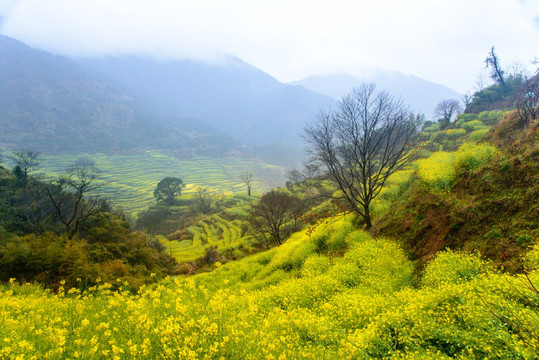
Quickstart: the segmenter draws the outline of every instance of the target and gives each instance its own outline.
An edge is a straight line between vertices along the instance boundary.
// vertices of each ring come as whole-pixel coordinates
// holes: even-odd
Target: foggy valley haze
[[[533,0],[421,1],[406,2],[391,0],[364,2],[340,0],[330,2],[290,1],[232,1],[204,0],[195,2],[162,0],[155,2],[140,0],[93,1],[77,0],[0,0],[0,33],[47,51],[68,56],[90,57],[128,55],[148,55],[162,59],[194,59],[219,65],[231,54],[260,69],[284,83],[300,80],[312,75],[321,76],[344,74],[360,77],[368,69],[378,69],[412,75],[447,86],[463,93],[472,89],[477,74],[483,70],[485,55],[494,44],[507,65],[517,60],[527,67],[537,54],[535,44],[539,43],[539,2]]]
[[[361,84],[361,79],[350,77],[312,78],[290,84],[284,84],[264,72],[234,56],[229,56],[218,65],[196,60],[169,60],[146,56],[129,55],[100,57],[70,58],[35,49],[9,37],[1,36],[2,94],[4,134],[2,144],[9,148],[19,145],[33,147],[43,152],[128,151],[156,148],[176,149],[179,154],[221,153],[228,154],[245,152],[240,145],[259,146],[275,145],[291,147],[301,157],[302,148],[299,135],[305,125],[322,109],[328,107],[353,87]],[[367,80],[379,82],[396,95],[402,95],[418,112],[428,112],[440,99],[458,94],[448,88],[417,78],[393,73],[379,72],[377,78]],[[337,78],[339,84],[341,93],[334,92]],[[38,129],[27,133],[28,128]]]
[[[207,156],[247,156],[286,166],[297,166],[304,158],[301,131],[323,109],[328,108],[354,87],[364,82],[375,82],[379,88],[401,97],[414,111],[432,119],[434,107],[440,100],[459,97],[461,93],[473,91],[477,77],[485,78],[484,59],[493,44],[508,68],[515,60],[528,69],[539,39],[539,5],[531,0],[431,2],[416,1],[405,4],[399,1],[363,2],[340,0],[331,3],[299,1],[224,2],[208,0],[194,2],[162,0],[158,2],[130,1],[0,0],[0,103],[2,131],[0,145],[5,150],[29,146],[43,153],[138,153],[154,149],[170,150],[180,157]]]

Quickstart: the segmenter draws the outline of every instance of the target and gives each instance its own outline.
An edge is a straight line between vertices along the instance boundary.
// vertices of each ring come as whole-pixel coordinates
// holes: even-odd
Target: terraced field
[[[179,177],[186,183],[185,194],[194,193],[199,185],[207,188],[209,193],[219,193],[230,195],[247,191],[245,184],[239,178],[240,173],[247,171],[254,173],[252,185],[253,193],[262,193],[270,188],[284,183],[283,169],[277,166],[269,165],[253,159],[233,157],[212,158],[208,157],[196,157],[189,159],[179,159],[174,154],[161,151],[148,151],[138,154],[124,155],[90,154],[86,156],[93,160],[99,172],[98,180],[101,185],[100,195],[109,199],[116,205],[128,213],[135,214],[149,205],[154,201],[153,192],[158,182],[163,178],[168,176]],[[40,171],[51,176],[62,174],[67,168],[75,163],[81,156],[79,155],[48,156],[43,154]]]
[[[170,241],[163,237],[159,239],[172,255],[180,262],[192,261],[204,255],[206,249],[213,246],[220,250],[228,248],[233,248],[237,249],[240,245],[246,247],[250,245],[250,237],[243,234],[241,220],[236,220],[228,221],[216,214],[199,221],[196,225],[188,228],[191,238],[180,241]]]

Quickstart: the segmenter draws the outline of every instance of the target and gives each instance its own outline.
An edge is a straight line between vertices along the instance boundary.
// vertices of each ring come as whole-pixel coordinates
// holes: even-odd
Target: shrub
[[[450,250],[446,250],[437,255],[426,267],[422,281],[422,286],[432,287],[436,287],[449,284],[457,284],[465,282],[477,277],[486,272],[485,267],[485,263],[480,258],[478,254],[464,254]]]
[[[441,124],[437,123],[423,129],[424,132],[436,132],[440,130],[440,125]]]
[[[466,143],[460,147],[456,153],[455,158],[455,166],[457,170],[465,171],[469,171],[477,168],[481,165],[486,163],[490,161],[498,152],[494,147],[486,143],[478,144],[472,144]]]
[[[481,129],[475,130],[471,132],[468,136],[468,140],[472,142],[476,142],[483,138],[483,136],[489,132],[489,129],[487,128],[483,128]]]
[[[453,139],[459,138],[465,135],[466,135],[466,130],[458,128],[456,129],[449,129],[442,132],[444,136],[448,138]]]
[[[525,257],[525,263],[526,269],[530,271],[535,270],[539,270],[539,243],[536,243],[532,248],[527,254]]]
[[[499,229],[495,228],[494,228],[490,230],[482,237],[485,239],[501,239],[502,235]]]
[[[473,120],[471,121],[462,123],[461,128],[462,128],[469,131],[472,130],[476,130],[482,128],[486,127],[485,126],[480,120]]]
[[[478,119],[484,123],[486,125],[492,126],[496,124],[502,119],[503,115],[503,111],[499,110],[495,110],[493,111],[489,111],[481,112],[478,117]]]
[[[324,274],[330,267],[330,260],[326,256],[320,255],[310,255],[305,261],[302,267],[301,272],[302,276],[307,277],[313,277]]]
[[[473,120],[478,118],[478,115],[476,114],[471,113],[467,113],[465,114],[459,114],[457,117],[457,123],[460,122],[464,122]]]
[[[395,291],[408,284],[410,280],[412,272],[412,268],[411,264],[400,247],[393,242],[383,239],[377,239],[376,241],[370,240],[356,243],[345,255],[340,263],[336,265],[329,271],[329,275],[336,279],[345,285],[350,287],[362,285],[370,290],[383,292],[386,291]]]
[[[419,175],[424,182],[427,183],[432,190],[447,191],[451,188],[455,180],[456,175],[454,163],[455,161],[455,154],[441,151],[432,154],[429,158],[417,160]]]
[[[342,224],[338,224],[341,226],[334,226],[332,234],[327,242],[327,246],[329,251],[336,251],[343,250],[346,246],[346,240],[347,236],[352,230],[352,224],[349,222],[342,222]]]
[[[527,234],[522,234],[516,239],[517,243],[523,246],[527,246],[533,242],[533,237]]]

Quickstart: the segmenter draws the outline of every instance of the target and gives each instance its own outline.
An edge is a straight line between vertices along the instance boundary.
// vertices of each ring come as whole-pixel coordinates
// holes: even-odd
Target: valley
[[[163,178],[169,176],[179,177],[187,184],[183,192],[187,197],[196,192],[197,187],[204,187],[212,195],[221,194],[228,196],[238,193],[247,193],[247,187],[240,179],[240,174],[246,172],[253,173],[252,193],[261,194],[271,188],[285,183],[284,169],[278,166],[269,165],[255,159],[236,157],[212,157],[196,156],[192,158],[179,158],[172,153],[158,150],[149,150],[139,154],[124,155],[104,154],[72,155],[43,155],[39,171],[51,178],[61,175],[80,158],[88,158],[94,161],[97,172],[98,191],[100,196],[108,199],[119,209],[133,216],[155,202],[153,194],[157,183]]]
[[[537,359],[539,343],[539,68],[532,74],[501,68],[493,46],[486,60],[492,82],[463,97],[447,87],[396,72],[376,74],[382,88],[348,75],[313,76],[286,84],[235,56],[222,56],[220,62],[185,59],[163,59],[135,53],[99,57],[54,55],[0,34],[0,280],[0,359],[267,359]],[[389,84],[407,95],[406,104],[384,88]],[[434,116],[416,111],[427,106]]]

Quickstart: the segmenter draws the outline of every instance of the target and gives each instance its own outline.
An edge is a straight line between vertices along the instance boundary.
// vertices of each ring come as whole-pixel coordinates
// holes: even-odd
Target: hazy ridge
[[[64,57],[33,49],[11,38],[0,36],[0,122],[3,130],[0,136],[0,144],[10,149],[25,147],[32,147],[39,151],[51,153],[104,151],[109,152],[124,152],[147,148],[173,148],[187,152],[198,151],[213,153],[230,151],[237,144],[230,138],[203,121],[184,118],[166,113],[146,99],[135,96],[120,85],[81,64]]]
[[[390,71],[377,70],[358,77],[345,74],[338,74],[323,76],[310,76],[299,81],[292,83],[301,85],[313,91],[331,96],[338,99],[354,88],[362,83],[375,83],[379,89],[387,90],[392,94],[398,96],[416,112],[421,112],[430,118],[437,103],[443,99],[455,98],[459,99],[459,94],[455,91],[443,85],[434,83],[418,77]]]
[[[119,56],[88,59],[81,59],[84,63],[101,72],[106,74],[138,91],[143,92],[151,98],[174,111],[187,116],[204,119],[229,135],[249,145],[266,145],[274,143],[296,144],[305,123],[317,113],[319,108],[331,104],[333,100],[328,96],[315,93],[303,87],[283,84],[264,72],[234,57],[229,57],[221,64],[212,64],[191,60],[161,60],[149,57],[131,56]]]

